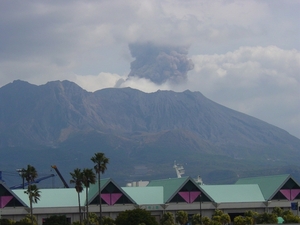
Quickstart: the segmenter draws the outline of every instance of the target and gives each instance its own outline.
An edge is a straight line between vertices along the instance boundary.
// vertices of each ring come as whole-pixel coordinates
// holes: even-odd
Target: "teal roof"
[[[98,181],[97,179],[95,184],[91,184],[90,186],[88,196],[89,194],[89,202],[90,202],[97,196],[99,192],[98,191]],[[111,183],[111,179],[109,178],[105,179],[100,179],[100,186],[101,192],[110,181]]]
[[[161,204],[164,204],[164,196],[163,192],[164,188],[162,187],[156,186],[158,187],[150,187],[146,186],[148,187],[122,187],[123,190],[139,205]]]
[[[34,209],[35,208],[52,207],[70,207],[77,206],[78,208],[78,197],[75,188],[65,188],[63,189],[39,189],[40,193],[40,201],[37,202],[39,203],[33,204]],[[11,191],[16,194],[29,208],[29,204],[30,206],[28,195],[24,193],[25,189],[17,189]],[[81,205],[84,205],[86,199],[85,196],[85,188],[80,194]]]
[[[100,180],[100,184],[101,194],[105,188],[110,185],[114,186],[118,191],[117,192],[124,194],[133,204],[134,202],[134,201],[127,193],[123,191],[124,190],[111,179],[110,178],[106,179],[102,179]],[[99,194],[98,187],[98,179],[95,184],[90,185],[88,197],[89,197],[88,203],[90,204],[97,196],[98,198],[98,192]]]
[[[264,176],[258,177],[242,178],[237,181],[236,184],[258,184],[265,199],[265,200],[269,200],[280,188],[290,177],[290,175],[288,174],[283,174],[285,175]]]
[[[243,202],[260,202],[264,201],[264,198],[258,185],[256,184],[240,185],[237,184],[233,185],[201,185],[201,187],[206,193],[208,195],[212,198],[214,202],[218,203],[222,203]]]
[[[164,202],[166,202],[170,201],[170,198],[174,196],[179,190],[180,188],[184,186],[184,185],[189,179],[189,177],[183,177],[181,178],[172,178],[168,179],[156,180],[150,181],[147,187],[159,186],[163,187]]]

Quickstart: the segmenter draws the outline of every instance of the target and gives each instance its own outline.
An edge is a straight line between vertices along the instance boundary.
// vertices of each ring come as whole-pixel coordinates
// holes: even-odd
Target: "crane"
[[[49,174],[51,175],[46,176],[36,179],[32,182],[31,183],[31,184],[36,183],[38,183],[43,180],[47,179],[51,177],[52,177],[56,176],[53,174]],[[28,185],[28,182],[26,182],[24,183],[10,187],[10,189],[16,189],[23,188]]]
[[[56,165],[52,165],[51,167],[55,170],[58,175],[63,183],[65,188],[69,188],[68,184],[66,182],[59,171]]]

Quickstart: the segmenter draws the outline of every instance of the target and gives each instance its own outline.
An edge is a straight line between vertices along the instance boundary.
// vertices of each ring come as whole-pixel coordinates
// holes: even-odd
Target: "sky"
[[[82,1],[72,0],[32,1],[16,0],[1,0],[0,5],[0,87],[18,79],[39,85],[55,80],[71,80],[86,90],[92,92],[100,89],[112,87],[131,87],[146,92],[154,92],[158,90],[170,90],[181,92],[185,90],[198,91],[217,103],[247,114],[279,127],[300,139],[300,0],[216,0],[212,1],[206,0],[91,0]]]

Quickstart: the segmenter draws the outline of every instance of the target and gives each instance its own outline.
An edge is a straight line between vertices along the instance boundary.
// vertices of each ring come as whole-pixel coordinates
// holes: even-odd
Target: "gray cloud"
[[[192,1],[172,0],[147,0],[139,1],[133,0],[121,1],[117,0],[105,1],[56,0],[50,1],[33,0],[29,1],[15,0],[17,1],[3,0],[0,5],[0,87],[16,79],[21,79],[36,84],[42,84],[52,80],[73,80],[89,91],[116,86],[123,87],[127,86],[150,92],[160,89],[181,91],[187,89],[201,92],[211,99],[229,107],[246,113],[283,128],[300,137],[299,128],[300,124],[299,111],[299,53],[300,49],[299,16],[300,1],[295,0],[285,0],[283,5],[281,0],[232,0],[228,1],[218,0],[212,1],[202,0]],[[144,45],[133,44],[134,63],[128,48],[128,43],[149,43],[153,43],[154,50],[146,49]],[[189,53],[196,67],[186,74],[191,65],[187,59],[187,47],[169,47],[172,46],[189,46]],[[156,63],[151,64],[151,58],[147,54],[153,52]],[[128,79],[131,61],[134,69]],[[145,67],[141,67],[142,61],[149,63]],[[145,58],[141,57],[142,51],[146,54]]]
[[[161,46],[153,44],[154,43],[135,43],[129,45],[130,51],[132,55],[135,59],[131,64],[131,72],[129,73],[129,77],[133,76],[134,77],[146,78],[157,84],[161,84],[167,81],[174,83],[181,83],[187,79],[187,72],[195,67],[192,60],[187,57],[188,49],[187,47],[167,46]]]

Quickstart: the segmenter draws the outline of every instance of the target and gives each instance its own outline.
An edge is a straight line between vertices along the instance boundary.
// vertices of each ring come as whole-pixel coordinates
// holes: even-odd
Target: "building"
[[[191,216],[198,213],[210,217],[217,208],[230,215],[232,220],[236,215],[241,215],[246,211],[251,210],[259,213],[266,212],[271,212],[274,207],[280,207],[284,209],[291,209],[291,204],[300,202],[300,186],[289,174],[281,175],[261,177],[246,178],[238,180],[235,184],[225,185],[199,185],[191,177],[185,177],[150,181],[147,186],[125,187],[120,187],[111,179],[101,179],[101,192],[103,216],[108,216],[114,219],[120,212],[138,207],[148,210],[158,221],[164,212],[170,212],[175,213],[180,210],[184,210]],[[58,188],[56,189],[40,189],[40,193],[41,197],[39,202],[33,205],[34,209],[33,211],[38,220],[39,225],[46,218],[52,215],[66,215],[72,223],[79,220],[78,209],[78,200],[77,193],[74,188]],[[23,189],[11,190],[2,182],[0,182],[0,216],[18,221],[29,213],[29,200]],[[85,190],[80,194],[81,203],[83,211],[85,210],[84,206],[87,202],[89,206],[89,212],[99,213],[99,206],[98,185],[94,184],[88,190],[88,199],[86,199]],[[293,211],[296,215],[299,209]]]

